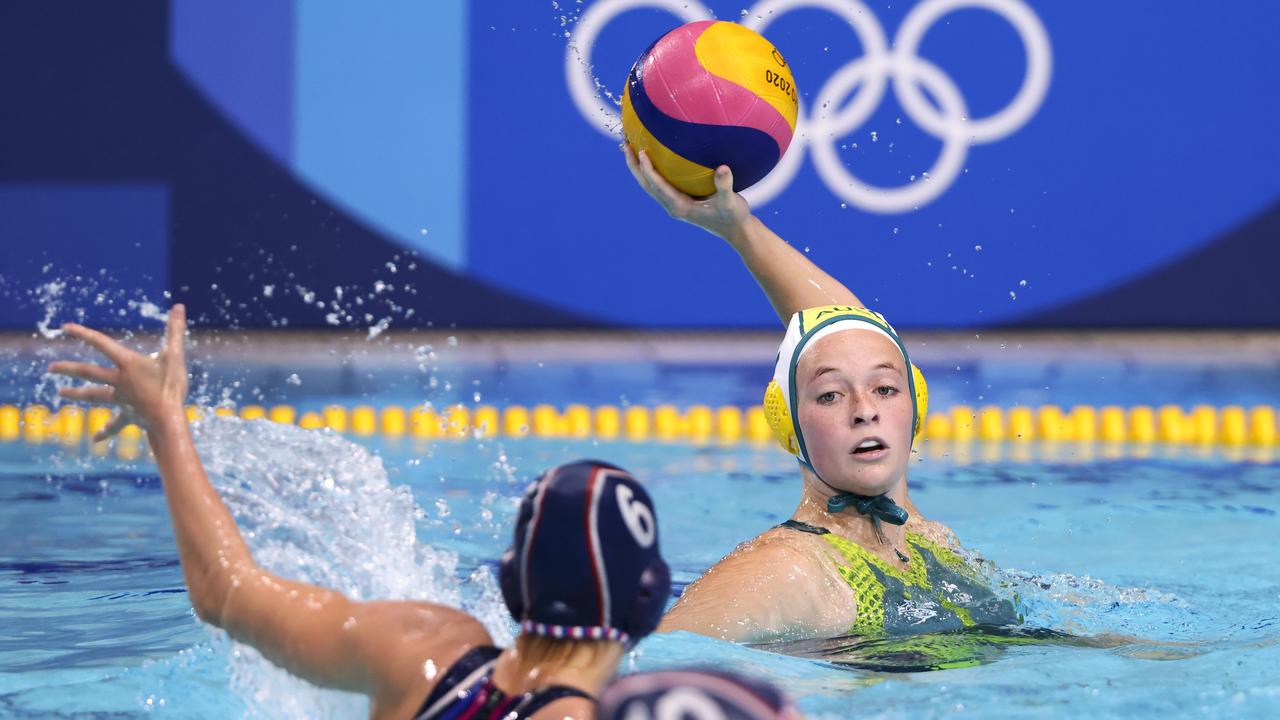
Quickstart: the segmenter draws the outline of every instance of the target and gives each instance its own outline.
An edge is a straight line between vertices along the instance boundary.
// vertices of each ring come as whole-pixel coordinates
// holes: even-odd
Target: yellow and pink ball
[[[762,179],[780,161],[794,134],[798,109],[798,96],[792,73],[781,53],[769,41],[753,31],[735,23],[709,20],[684,24],[661,37],[639,57],[628,76],[622,103],[623,130],[628,144],[646,151],[658,172],[680,191],[700,197],[715,193],[713,174],[718,165],[728,165],[734,176],[734,191],[741,191]]]

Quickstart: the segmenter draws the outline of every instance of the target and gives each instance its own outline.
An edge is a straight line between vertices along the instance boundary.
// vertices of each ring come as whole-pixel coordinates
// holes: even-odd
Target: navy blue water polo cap
[[[631,644],[653,631],[659,623],[670,589],[669,568],[660,556],[656,516],[651,498],[640,483],[622,468],[601,461],[583,460],[549,469],[529,486],[520,505],[513,544],[500,558],[499,581],[508,608],[525,633],[562,638],[615,640]]]
[[[722,718],[726,720],[775,720],[788,717],[788,705],[782,694],[769,684],[751,680],[739,675],[713,670],[672,670],[629,675],[615,681],[603,691],[599,699],[599,720],[629,720],[633,718]]]

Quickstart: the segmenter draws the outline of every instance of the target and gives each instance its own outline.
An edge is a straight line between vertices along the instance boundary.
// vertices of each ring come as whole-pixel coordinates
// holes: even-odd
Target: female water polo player
[[[68,399],[119,405],[122,411],[100,436],[109,436],[134,419],[144,424],[160,472],[192,605],[200,618],[261,652],[268,660],[317,685],[368,694],[373,718],[456,719],[591,718],[596,710],[592,699],[614,674],[626,647],[653,631],[662,615],[670,585],[667,567],[660,555],[652,501],[641,485],[625,471],[606,463],[583,461],[551,469],[531,484],[520,506],[513,545],[500,560],[500,583],[507,605],[522,627],[513,647],[498,650],[481,623],[460,610],[425,602],[350,600],[336,591],[278,577],[255,563],[232,516],[208,480],[193,443],[183,405],[188,389],[184,356],[185,310],[178,304],[170,312],[163,350],[148,358],[93,330],[73,323],[63,327],[67,335],[83,340],[111,360],[114,368],[76,362],[54,362],[49,370],[95,384],[60,391]]]
[[[914,437],[923,423],[927,404],[926,384],[897,334],[882,316],[864,308],[858,297],[767,228],[733,190],[731,171],[722,165],[715,173],[716,195],[699,201],[676,190],[656,172],[647,157],[624,146],[628,165],[639,184],[673,217],[696,225],[726,240],[740,255],[787,328],[765,398],[766,413],[779,442],[799,459],[803,495],[791,518],[742,545],[688,586],[659,629],[686,630],[740,642],[857,635],[878,636],[1009,625],[1020,622],[1010,603],[997,598],[961,556],[951,530],[923,518],[908,494],[907,471]]]

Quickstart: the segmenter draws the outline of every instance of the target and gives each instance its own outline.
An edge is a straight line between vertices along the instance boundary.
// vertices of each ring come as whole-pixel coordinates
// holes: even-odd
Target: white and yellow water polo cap
[[[795,455],[806,465],[810,465],[801,428],[797,420],[796,397],[796,368],[803,354],[820,339],[834,333],[850,330],[876,332],[894,342],[911,371],[908,376],[908,394],[913,400],[913,435],[919,435],[927,412],[927,385],[919,369],[911,363],[907,349],[892,326],[879,313],[860,307],[833,305],[809,308],[796,313],[791,318],[777,357],[773,378],[767,387],[763,403],[766,417],[775,437],[785,450]]]

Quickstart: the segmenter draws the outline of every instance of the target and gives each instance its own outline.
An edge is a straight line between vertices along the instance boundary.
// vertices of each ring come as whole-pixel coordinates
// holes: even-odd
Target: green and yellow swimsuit
[[[855,593],[858,614],[846,637],[815,641],[797,641],[769,644],[769,649],[810,656],[852,666],[883,671],[915,671],[970,666],[992,659],[1004,646],[1051,642],[1064,636],[1053,631],[1020,628],[1022,620],[1011,601],[997,597],[982,577],[956,553],[915,533],[905,534],[911,560],[902,567],[894,566],[851,541],[814,526],[790,519],[779,527],[818,535],[836,551],[835,570]]]

